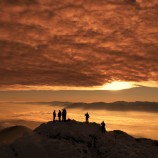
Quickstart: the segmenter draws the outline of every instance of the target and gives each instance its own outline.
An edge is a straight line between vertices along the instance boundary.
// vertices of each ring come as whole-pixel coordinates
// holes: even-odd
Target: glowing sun
[[[131,82],[116,81],[109,83],[102,86],[101,89],[102,90],[120,90],[132,88],[134,87],[133,83]]]

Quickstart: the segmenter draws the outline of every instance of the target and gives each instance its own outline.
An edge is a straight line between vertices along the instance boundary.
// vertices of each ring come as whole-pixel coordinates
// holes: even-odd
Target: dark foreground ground
[[[23,126],[15,126],[0,130],[0,158],[158,158],[158,141],[142,138],[135,138],[129,135],[122,131],[118,130],[102,133],[100,125],[93,123],[87,124],[79,122],[73,121],[67,122],[49,122],[45,124],[42,124],[33,131]]]

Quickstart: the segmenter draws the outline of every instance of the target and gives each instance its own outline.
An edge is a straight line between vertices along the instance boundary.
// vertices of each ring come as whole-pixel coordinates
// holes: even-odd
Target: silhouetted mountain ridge
[[[65,105],[64,103],[65,108],[76,108],[89,109],[102,110],[119,111],[135,111],[152,112],[158,112],[158,102],[142,102],[138,101],[134,102],[117,101],[117,102],[108,103],[102,102],[85,103],[73,103],[67,104]]]
[[[0,132],[0,144],[3,143],[10,143],[17,139],[18,138],[22,136],[24,135],[22,134],[31,133],[32,131],[32,130],[24,126],[13,126],[11,127],[3,128]]]
[[[59,106],[64,107],[69,109],[69,108],[73,109],[73,108],[90,109],[101,110],[118,111],[128,111],[151,112],[157,113],[158,111],[158,102],[153,102],[141,101],[129,102],[123,101],[109,102],[111,103],[103,102],[94,102],[90,103],[80,102],[71,102],[55,101],[52,101],[48,102],[17,102],[20,104],[29,104],[44,105],[55,106]]]
[[[12,143],[8,145],[0,145],[0,157],[4,158],[36,158],[34,157],[43,158],[53,158],[51,157],[60,158],[106,158],[104,157],[111,158],[151,158],[151,155],[156,158],[158,155],[158,141],[149,139],[141,138],[135,138],[122,131],[118,130],[111,131],[104,133],[102,133],[100,125],[95,123],[90,123],[88,124],[71,120],[65,122],[50,122],[42,124],[35,129],[33,133],[26,135],[24,135],[16,140]]]

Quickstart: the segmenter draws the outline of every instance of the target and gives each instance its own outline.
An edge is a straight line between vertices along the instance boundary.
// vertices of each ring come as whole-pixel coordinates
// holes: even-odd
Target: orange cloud
[[[158,81],[158,34],[157,27],[158,23],[156,19],[158,18],[157,9],[157,2],[153,0],[148,1],[140,0],[111,0],[105,1],[91,0],[69,1],[71,0],[57,1],[48,1],[36,0],[29,2],[26,0],[19,0],[15,1],[9,0],[1,0],[0,3],[0,51],[0,76],[1,74],[0,86],[21,85],[27,86],[31,85],[66,86],[80,86],[84,87],[99,86],[114,80],[133,81],[141,82],[142,81]]]

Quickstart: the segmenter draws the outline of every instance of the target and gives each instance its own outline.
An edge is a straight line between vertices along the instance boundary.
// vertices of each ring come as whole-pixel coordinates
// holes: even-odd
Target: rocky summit
[[[42,124],[33,131],[34,132],[24,133],[20,138],[18,137],[15,141],[10,144],[0,144],[0,158],[152,158],[150,157],[157,158],[158,156],[158,141],[142,138],[135,138],[122,131],[118,130],[111,131],[103,133],[99,124],[93,123],[86,124],[86,123],[79,122],[72,120],[65,122],[50,122]]]

